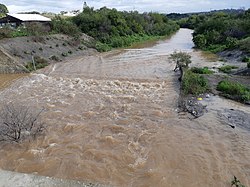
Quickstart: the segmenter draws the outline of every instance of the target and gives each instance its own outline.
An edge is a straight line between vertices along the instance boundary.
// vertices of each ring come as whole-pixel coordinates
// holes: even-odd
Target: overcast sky
[[[207,11],[211,10],[229,8],[240,8],[245,7],[246,9],[250,8],[250,0],[86,0],[88,6],[93,7],[96,9],[105,6],[109,8],[115,8],[119,10],[137,10],[140,12],[149,12],[151,11],[164,13],[179,12],[177,13],[192,12]],[[84,1],[80,0],[26,0],[1,0],[0,3],[5,4],[7,7],[10,13],[24,12],[28,11],[53,12],[58,13],[63,10],[69,11],[70,10],[75,10],[82,9]]]

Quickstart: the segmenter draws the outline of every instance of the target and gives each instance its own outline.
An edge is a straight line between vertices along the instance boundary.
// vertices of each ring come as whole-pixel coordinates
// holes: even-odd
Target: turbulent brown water
[[[190,120],[184,115],[178,115],[176,111],[179,90],[178,77],[173,71],[175,64],[168,62],[168,55],[175,50],[189,51],[193,57],[194,64],[202,63],[215,65],[219,62],[209,62],[199,53],[192,50],[193,45],[192,41],[191,30],[181,29],[178,33],[168,40],[162,41],[152,46],[142,48],[121,50],[73,59],[63,63],[53,65],[39,73],[17,81],[8,88],[0,92],[0,103],[13,101],[34,107],[38,109],[44,107],[43,119],[47,125],[47,131],[45,136],[40,137],[36,140],[19,144],[1,144],[0,157],[0,165],[1,169],[72,179],[93,181],[114,186],[148,187],[185,186],[189,187],[212,186],[229,186],[235,174],[246,186],[250,186],[250,145],[249,132],[239,128],[233,129],[220,120],[216,112],[229,107],[250,112],[249,107],[213,96],[208,102],[208,113],[201,118]]]

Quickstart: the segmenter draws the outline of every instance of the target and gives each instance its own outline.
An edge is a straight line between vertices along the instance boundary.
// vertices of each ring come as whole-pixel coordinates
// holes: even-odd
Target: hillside
[[[49,64],[50,63],[62,61],[73,56],[92,54],[97,51],[91,48],[92,38],[84,34],[77,40],[72,37],[66,35],[60,34],[54,34],[56,35],[43,36],[21,37],[4,39],[0,40],[0,73],[12,73],[27,72],[25,65],[32,62],[32,56],[37,59],[41,60]]]

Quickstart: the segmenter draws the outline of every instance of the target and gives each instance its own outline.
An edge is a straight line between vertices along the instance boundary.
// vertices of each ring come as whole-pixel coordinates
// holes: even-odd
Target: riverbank
[[[57,186],[64,187],[109,187],[103,185],[84,182],[69,180],[65,180],[48,177],[35,175],[29,174],[25,174],[7,171],[0,170],[0,178],[1,178],[0,182],[0,186],[5,187],[11,186],[12,187],[24,187],[22,186],[28,187],[32,187],[36,186],[43,187],[59,187]]]
[[[34,65],[39,69],[39,64],[46,64],[57,63],[68,59],[73,57],[85,55],[91,55],[97,52],[96,50],[90,47],[93,39],[88,36],[83,34],[78,40],[70,36],[61,34],[54,34],[56,35],[39,36],[21,37],[4,39],[0,40],[0,73],[14,73],[29,72],[29,67],[26,65],[31,64],[33,69]],[[34,62],[35,64],[33,65],[33,59],[35,60]]]

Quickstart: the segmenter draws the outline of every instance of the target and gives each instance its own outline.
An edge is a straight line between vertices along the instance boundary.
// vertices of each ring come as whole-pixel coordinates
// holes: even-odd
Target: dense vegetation
[[[224,96],[238,101],[245,102],[250,101],[250,89],[243,85],[239,83],[231,82],[227,80],[224,80],[219,83],[217,87],[217,90],[221,91]]]
[[[204,15],[193,16],[187,19],[188,23],[189,23],[191,28],[194,28],[193,40],[197,48],[214,52],[222,51],[226,49],[230,49],[239,48],[246,52],[250,52],[250,9],[240,14],[231,14],[219,13]]]
[[[196,73],[194,73],[190,70],[187,70],[184,75],[182,81],[182,87],[181,85],[184,94],[191,94],[198,95],[207,92],[209,89],[209,84],[207,79],[201,75]]]
[[[69,35],[76,37],[80,37],[81,33],[85,33],[91,36],[96,40],[95,47],[100,51],[106,51],[112,48],[122,47],[129,46],[134,43],[137,42],[154,39],[157,39],[161,37],[170,35],[177,31],[179,27],[177,23],[167,18],[166,15],[157,13],[145,13],[141,14],[136,11],[127,12],[125,11],[122,12],[115,9],[109,9],[105,7],[96,10],[87,6],[85,6],[82,13],[74,17],[70,18],[64,18],[57,16],[52,19],[51,25],[51,29],[50,33],[61,33]],[[22,36],[41,35],[47,33],[49,33],[42,30],[36,26],[38,29],[34,30],[34,25],[30,25],[27,27],[20,27],[17,31],[6,28],[0,29],[0,38],[15,37]]]
[[[97,46],[99,49],[104,51],[114,47],[122,47],[131,45],[132,43],[157,37],[169,35],[173,33],[178,30],[178,26],[175,22],[168,19],[165,15],[157,13],[145,13],[141,14],[136,11],[128,12],[125,11],[121,12],[114,9],[109,9],[105,7],[95,10],[89,7],[85,7],[82,13],[72,18],[73,23],[74,23],[79,27],[81,31],[93,37],[98,41]]]
[[[0,19],[2,17],[9,12],[7,8],[4,4],[0,4]]]

